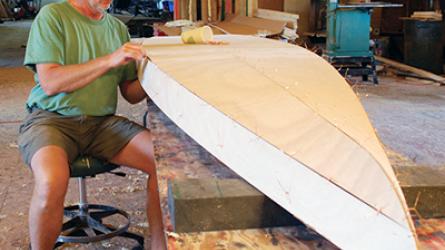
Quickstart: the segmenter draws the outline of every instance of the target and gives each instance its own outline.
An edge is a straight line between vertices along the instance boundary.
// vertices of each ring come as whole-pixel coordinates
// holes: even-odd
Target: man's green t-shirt
[[[69,116],[80,115],[101,116],[114,114],[117,106],[117,85],[127,80],[136,80],[136,69],[134,63],[109,71],[91,83],[80,89],[69,93],[61,93],[51,96],[46,95],[39,82],[39,78],[36,72],[36,64],[49,63],[55,63],[63,65],[81,64],[96,58],[107,55],[115,51],[130,39],[126,26],[117,19],[106,13],[101,20],[94,20],[82,15],[66,1],[51,4],[42,8],[32,25],[28,42],[24,64],[35,72],[34,78],[36,85],[32,90],[27,101],[27,107],[35,107]]]

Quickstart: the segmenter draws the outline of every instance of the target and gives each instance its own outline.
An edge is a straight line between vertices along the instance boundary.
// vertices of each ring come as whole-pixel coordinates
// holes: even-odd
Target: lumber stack
[[[206,23],[213,27],[216,34],[244,34],[253,35],[264,34],[268,36],[273,35],[279,35],[293,42],[298,37],[297,32],[299,15],[272,10],[258,8],[258,0],[175,0],[175,19],[180,20],[188,20],[193,22],[202,21],[203,23],[199,22],[194,25],[198,27]],[[180,31],[167,32],[163,31],[164,33],[172,35],[179,35]]]
[[[212,22],[213,21],[222,21],[226,19],[226,17],[234,14],[246,16],[253,17],[258,7],[258,0],[175,0],[175,19],[185,19],[195,21],[199,20]]]
[[[416,11],[411,15],[411,19],[412,18],[420,20],[434,20],[441,21],[442,19],[442,14],[441,12],[429,11]]]

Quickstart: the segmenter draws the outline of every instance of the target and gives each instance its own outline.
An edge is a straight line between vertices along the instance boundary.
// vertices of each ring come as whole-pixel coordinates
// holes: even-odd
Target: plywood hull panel
[[[323,60],[301,48],[259,38],[238,36],[222,36],[218,38],[230,42],[229,46],[181,45],[178,38],[158,38],[144,40],[148,53],[154,64],[150,64],[144,69],[141,76],[144,87],[149,95],[164,112],[195,140],[244,178],[289,211],[339,246],[346,249],[395,249],[412,249],[416,247],[415,238],[400,189],[391,168],[370,124],[357,99],[342,78]]]

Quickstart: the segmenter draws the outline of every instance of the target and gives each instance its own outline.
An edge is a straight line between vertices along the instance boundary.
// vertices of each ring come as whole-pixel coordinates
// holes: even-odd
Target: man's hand
[[[108,56],[109,66],[112,68],[114,68],[125,65],[132,61],[137,60],[142,60],[146,55],[141,45],[128,42],[130,43],[125,43],[124,45],[114,52]]]

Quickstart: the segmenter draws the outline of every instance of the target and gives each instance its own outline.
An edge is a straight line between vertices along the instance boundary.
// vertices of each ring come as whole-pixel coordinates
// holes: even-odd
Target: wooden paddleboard
[[[140,65],[139,76],[144,88],[151,98],[175,123],[200,144],[246,180],[298,218],[338,246],[344,249],[416,249],[415,231],[400,187],[383,149],[365,112],[358,99],[347,83],[331,65],[313,53],[303,48],[277,41],[249,36],[219,35],[216,40],[227,41],[229,45],[184,45],[179,37],[159,37],[142,40],[152,62]]]

